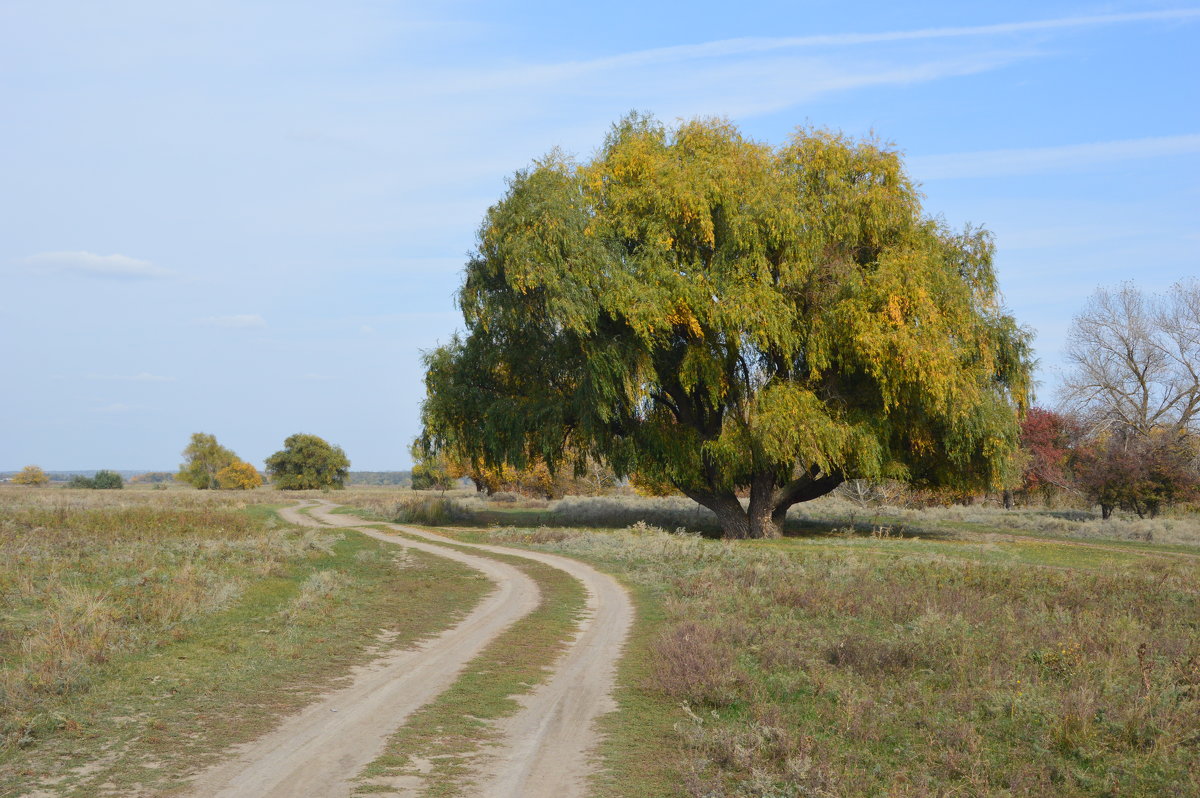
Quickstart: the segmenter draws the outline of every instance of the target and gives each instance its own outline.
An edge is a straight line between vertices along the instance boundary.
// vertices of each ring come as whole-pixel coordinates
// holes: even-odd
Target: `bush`
[[[90,478],[82,475],[77,475],[70,480],[67,487],[81,489],[123,489],[123,478],[115,472],[107,470],[96,471],[95,476]]]
[[[452,499],[429,496],[416,496],[404,498],[397,506],[395,512],[395,520],[399,523],[409,523],[433,526],[443,525],[450,522],[465,520],[471,516],[468,511]]]
[[[259,487],[263,484],[262,477],[253,465],[239,460],[217,471],[216,480],[220,488],[224,490],[247,490]]]
[[[48,476],[38,465],[28,465],[12,478],[13,484],[33,486],[41,486],[46,484],[50,481]]]
[[[102,470],[97,472],[93,479],[95,489],[123,489],[123,480],[121,476],[115,472],[106,470]]]

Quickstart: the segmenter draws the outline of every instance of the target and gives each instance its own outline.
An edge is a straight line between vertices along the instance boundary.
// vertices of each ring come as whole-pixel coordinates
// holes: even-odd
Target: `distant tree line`
[[[341,447],[332,445],[316,435],[295,434],[285,440],[283,449],[266,459],[267,473],[274,487],[284,490],[343,488],[348,477],[349,461]],[[263,477],[254,466],[242,460],[231,450],[221,445],[213,434],[194,433],[188,445],[183,451],[184,461],[174,479],[200,489],[245,490],[264,485]]]
[[[397,486],[409,486],[412,481],[412,471],[348,471],[348,485]]]

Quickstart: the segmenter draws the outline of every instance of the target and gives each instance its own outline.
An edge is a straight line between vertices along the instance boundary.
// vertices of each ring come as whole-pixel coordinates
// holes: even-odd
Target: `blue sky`
[[[191,432],[207,431],[256,464],[296,431],[312,432],[344,446],[356,470],[407,468],[423,390],[420,352],[448,339],[460,322],[452,298],[482,214],[503,193],[505,177],[556,145],[587,158],[613,121],[635,108],[668,120],[699,115],[727,115],[754,138],[778,144],[800,123],[834,127],[859,136],[873,130],[903,150],[932,215],[985,225],[997,235],[1000,282],[1016,317],[1036,330],[1043,399],[1051,400],[1068,321],[1097,286],[1129,280],[1155,291],[1200,271],[1200,5],[1164,2],[860,3],[493,3],[311,2],[0,0],[0,470],[23,467],[173,469]]]

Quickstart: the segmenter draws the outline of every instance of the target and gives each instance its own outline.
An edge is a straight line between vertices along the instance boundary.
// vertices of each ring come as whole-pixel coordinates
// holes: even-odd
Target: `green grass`
[[[548,677],[551,665],[565,649],[584,607],[586,596],[582,584],[561,570],[520,557],[486,553],[463,547],[452,547],[511,564],[533,578],[542,593],[537,607],[502,633],[468,664],[458,679],[432,703],[420,710],[390,739],[383,754],[364,769],[356,794],[394,793],[397,778],[416,777],[422,779],[425,796],[461,796],[472,757],[498,738],[489,722],[515,713],[520,707],[516,697],[529,692]]]
[[[244,508],[241,498],[151,491],[125,504],[107,499],[92,507],[78,497],[20,496],[6,490],[0,510],[0,588],[5,602],[0,622],[0,731],[0,795],[21,794],[35,784],[55,795],[93,795],[101,783],[117,793],[176,791],[186,773],[217,759],[226,746],[253,738],[339,681],[352,665],[377,656],[384,648],[380,633],[394,635],[385,646],[402,646],[441,630],[468,611],[490,587],[474,570],[437,556],[407,553],[350,530],[301,530],[282,527],[267,508]]]

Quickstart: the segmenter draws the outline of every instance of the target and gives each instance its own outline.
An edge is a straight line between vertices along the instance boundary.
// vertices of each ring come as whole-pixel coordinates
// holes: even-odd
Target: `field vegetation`
[[[653,670],[640,684],[627,685],[645,701],[671,706],[680,796],[925,795],[1185,795],[1200,791],[1200,598],[1197,594],[1200,560],[1195,556],[1090,549],[1026,539],[1007,545],[965,536],[941,541],[852,534],[730,545],[640,525],[623,532],[504,529],[489,533],[491,540],[531,545],[598,562],[655,596],[666,616],[651,646]]]
[[[622,667],[621,713],[610,718],[598,795],[758,796],[973,795],[1183,795],[1200,793],[1200,521],[1186,512],[1146,520],[1079,510],[961,506],[924,508],[881,506],[844,495],[808,503],[789,517],[788,537],[765,541],[715,541],[684,531],[711,524],[686,500],[617,496],[556,502],[488,501],[470,493],[421,494],[348,493],[344,498],[377,515],[428,505],[474,521],[445,521],[464,539],[538,548],[587,560],[619,575],[639,598],[639,624]],[[508,517],[507,527],[484,524]]]
[[[227,746],[256,736],[343,677],[353,665],[445,627],[485,594],[489,584],[472,570],[442,558],[399,551],[350,530],[301,529],[282,524],[264,501],[278,493],[175,490],[78,491],[65,489],[4,488],[0,498],[0,795],[123,795],[170,790]]]
[[[1200,546],[1200,515],[1185,506],[1144,520],[1132,514],[1115,513],[1105,520],[1098,511],[1065,504],[1056,507],[1024,506],[1006,510],[995,501],[964,504],[921,506],[902,493],[858,494],[846,490],[790,509],[784,531],[787,536],[806,536],[848,531],[869,534],[881,529],[894,536],[948,538],[973,532],[1001,535],[1026,535],[1193,546]],[[489,497],[475,490],[418,491],[374,488],[351,488],[335,497],[339,503],[361,509],[382,520],[429,525],[519,525],[609,529],[627,527],[640,522],[668,530],[680,529],[705,534],[720,534],[720,525],[714,513],[684,497],[644,497],[628,492],[599,496],[568,496],[558,500],[547,500],[501,492]]]

